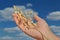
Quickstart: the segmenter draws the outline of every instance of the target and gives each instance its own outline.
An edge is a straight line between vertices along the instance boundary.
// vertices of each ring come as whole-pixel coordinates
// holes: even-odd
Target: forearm
[[[60,40],[60,38],[56,37],[58,38],[54,38],[48,39],[49,40]],[[35,39],[38,40],[42,40],[40,39]],[[43,40],[47,40],[47,39],[45,39]]]
[[[42,39],[47,40],[60,40],[60,38],[55,35],[51,30],[47,30],[46,32],[42,32],[43,38],[39,39],[35,39],[38,40],[44,40]]]
[[[49,36],[47,33],[46,37],[44,37],[44,40],[56,40],[60,40],[60,38],[56,36],[56,35],[51,32],[50,34],[49,32]],[[38,40],[43,40],[43,39],[35,39]]]
[[[49,37],[47,37],[51,40],[60,40],[60,38],[51,32],[51,34],[47,36],[51,36]]]
[[[43,36],[45,36],[45,40],[47,39],[50,40],[60,40],[60,38],[57,36],[49,29],[49,30],[44,33],[45,32],[42,32],[46,35]]]

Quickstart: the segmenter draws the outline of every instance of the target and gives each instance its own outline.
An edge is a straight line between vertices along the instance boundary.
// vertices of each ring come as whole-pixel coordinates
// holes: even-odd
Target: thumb
[[[39,22],[40,21],[42,21],[42,17],[41,19],[38,15],[34,15],[34,19]]]

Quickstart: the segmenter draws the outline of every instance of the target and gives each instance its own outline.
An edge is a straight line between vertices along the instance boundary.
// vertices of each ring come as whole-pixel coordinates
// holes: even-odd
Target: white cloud
[[[18,32],[20,32],[20,29],[17,27],[13,27],[9,28],[4,28],[4,31],[11,33]]]
[[[26,33],[21,32],[21,30],[16,27],[12,27],[10,28],[6,28],[3,30],[5,33],[9,32],[7,33],[12,33],[10,34],[5,34],[4,36],[0,36],[0,40],[24,40],[25,39],[26,40],[31,39],[29,40],[34,39],[30,37],[25,34]],[[5,32],[5,31],[6,31],[7,32]],[[20,32],[19,33],[19,31],[20,31]],[[17,33],[16,34],[16,32],[17,32]]]
[[[25,6],[29,7],[32,6],[32,5],[33,4],[29,3]]]
[[[34,39],[24,33],[19,33],[21,34],[17,34],[16,36],[22,38],[26,37],[27,40],[32,39]]]
[[[17,34],[16,36],[20,37],[24,37],[28,36],[24,33],[19,33],[21,34]]]
[[[51,12],[47,17],[48,19],[53,20],[60,20],[60,11],[54,11],[56,12]]]
[[[4,37],[0,37],[1,40],[7,40],[14,39],[12,37],[8,36],[2,36]]]
[[[15,34],[14,32],[14,37],[12,34],[3,36],[1,37],[0,35],[0,40],[25,40],[23,39],[27,40],[31,40],[34,39],[30,37],[23,33],[19,33]],[[10,36],[11,35],[13,36]]]
[[[56,35],[60,36],[60,26],[57,26],[53,25],[49,27],[53,30],[52,31],[56,33]]]
[[[15,10],[11,7],[7,7],[9,8],[6,8],[2,10],[0,10],[0,17],[3,17],[1,18],[0,19],[0,21],[3,21],[8,20],[13,21],[12,15],[14,11]],[[22,10],[24,15],[24,11],[25,12],[29,11],[27,10],[32,11],[33,15],[34,14],[38,12],[31,10],[33,9],[26,9],[26,7],[24,6],[16,6],[21,9],[21,12]],[[30,5],[31,7],[31,4],[27,4]]]
[[[4,37],[0,37],[0,40],[20,40],[24,38],[22,37],[18,37],[6,36],[2,36]]]
[[[60,37],[60,33],[56,33],[56,35]]]
[[[3,18],[0,18],[0,21],[10,20],[10,21],[14,20],[12,19],[12,15],[14,11],[15,10],[11,7],[7,7],[9,8],[6,8],[2,10],[0,10],[0,16]],[[26,9],[25,8],[25,6],[16,6],[18,7],[22,10]]]
[[[4,37],[0,37],[0,40],[34,40],[32,38],[24,36],[15,37],[9,36],[2,36]]]
[[[2,16],[2,20],[12,20],[12,16],[11,16],[14,11],[13,8],[5,8],[4,10],[0,10],[0,15]]]
[[[37,14],[38,16],[38,12],[35,11],[31,9],[26,9],[25,12],[25,14],[26,18],[30,18],[29,17],[33,19],[34,14]],[[33,13],[29,15],[26,15],[26,12],[28,14],[29,13]]]
[[[10,33],[14,33],[14,35],[21,38],[23,37],[27,37],[31,38],[23,32],[21,34],[21,30],[17,27],[11,27],[9,28],[4,28],[4,31]],[[16,32],[20,32],[16,34],[15,35]]]

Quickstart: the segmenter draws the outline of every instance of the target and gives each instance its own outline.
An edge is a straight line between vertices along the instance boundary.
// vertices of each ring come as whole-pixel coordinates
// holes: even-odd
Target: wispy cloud
[[[11,7],[7,7],[9,8],[6,8],[2,10],[0,10],[0,16],[3,18],[0,18],[0,21],[10,20],[10,21],[14,20],[12,18],[12,14],[14,13],[14,9]],[[16,6],[22,9],[20,10],[24,10],[25,8],[25,6]]]
[[[12,37],[8,36],[2,36],[4,37],[0,37],[0,40],[9,40],[14,39]]]
[[[51,12],[47,17],[47,19],[54,20],[60,20],[60,11],[54,11],[56,12]]]
[[[22,37],[18,37],[6,36],[2,36],[4,37],[0,37],[0,40],[20,40],[24,38]]]
[[[20,29],[17,27],[13,27],[9,28],[4,28],[4,31],[11,33],[18,32],[20,32]]]
[[[33,40],[33,39],[29,37],[29,38],[25,36],[16,37],[8,36],[2,36],[4,37],[0,37],[0,40]]]
[[[30,7],[33,5],[30,3],[29,3],[25,6]]]
[[[2,10],[0,10],[0,14],[2,18],[2,20],[12,20],[12,16],[11,16],[14,11],[13,8],[6,8]],[[1,19],[0,18],[0,20],[1,20]]]
[[[19,36],[24,37],[29,36],[24,33],[19,33],[21,34],[16,34],[17,37],[21,37]]]
[[[18,37],[24,37],[22,38],[26,37],[26,39],[29,39],[27,40],[32,39],[34,39],[24,33],[20,33],[20,34],[15,35]]]
[[[30,37],[27,35],[25,33],[21,32],[21,30],[18,27],[10,27],[10,28],[5,28],[3,30],[5,33],[8,33],[2,36],[0,36],[0,40],[24,40],[25,39],[25,40],[32,40],[33,38]],[[9,33],[9,34],[8,34]]]
[[[54,25],[50,26],[51,30],[56,33],[56,35],[60,36],[60,26],[57,26]]]
[[[60,11],[57,11],[49,13],[49,16],[48,14],[47,19],[55,21],[59,21],[60,19]],[[57,35],[60,36],[60,26],[52,25],[50,27],[53,32]]]
[[[29,36],[22,32],[21,31],[18,27],[12,27],[8,28],[4,28],[3,32],[4,30],[6,33],[17,33],[15,35],[17,37],[27,37]],[[20,32],[18,33],[15,32]]]

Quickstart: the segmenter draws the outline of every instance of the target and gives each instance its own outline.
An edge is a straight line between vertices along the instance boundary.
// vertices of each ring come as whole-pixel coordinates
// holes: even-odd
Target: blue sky
[[[40,17],[47,21],[48,24],[51,29],[56,35],[60,36],[60,0],[0,0],[0,40],[29,40],[27,39],[32,40],[32,38],[26,35],[20,30],[19,30],[17,26],[13,20],[12,18],[12,14],[14,10],[13,9],[13,5],[19,6],[21,8],[25,10],[28,9],[32,9],[33,11],[38,13],[39,17]]]

